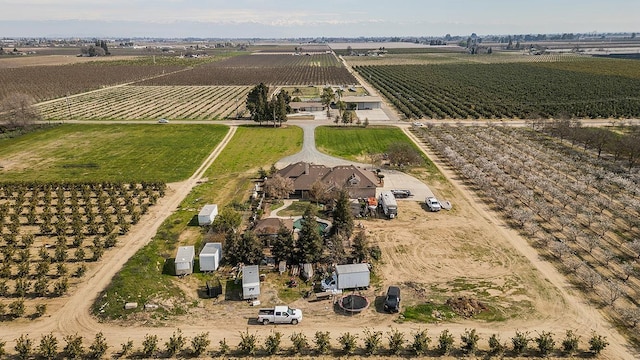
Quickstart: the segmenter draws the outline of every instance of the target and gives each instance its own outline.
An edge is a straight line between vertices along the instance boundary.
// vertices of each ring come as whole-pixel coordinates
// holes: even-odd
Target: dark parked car
[[[390,312],[400,312],[400,302],[401,300],[399,287],[395,286],[390,286],[388,289],[384,304],[384,310]]]

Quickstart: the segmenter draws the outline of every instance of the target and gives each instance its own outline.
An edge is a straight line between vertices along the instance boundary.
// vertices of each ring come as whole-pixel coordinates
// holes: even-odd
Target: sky
[[[509,0],[329,0],[319,1],[297,0],[24,0],[0,0],[0,37],[154,37],[177,38],[192,37],[215,38],[286,38],[420,36],[468,35],[475,32],[479,35],[573,33],[640,32],[640,0],[539,0],[531,1]]]

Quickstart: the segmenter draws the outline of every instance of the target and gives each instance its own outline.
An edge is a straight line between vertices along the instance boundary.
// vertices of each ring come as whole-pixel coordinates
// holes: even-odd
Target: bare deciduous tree
[[[278,174],[275,174],[272,178],[268,179],[264,183],[264,187],[266,195],[273,198],[278,199],[288,198],[290,194],[294,191],[294,187],[293,180],[289,178],[285,178]]]
[[[4,98],[0,106],[0,121],[6,122],[7,126],[11,129],[26,128],[32,125],[37,120],[41,119],[40,113],[36,107],[34,107],[35,99],[30,95],[19,93],[13,93]]]

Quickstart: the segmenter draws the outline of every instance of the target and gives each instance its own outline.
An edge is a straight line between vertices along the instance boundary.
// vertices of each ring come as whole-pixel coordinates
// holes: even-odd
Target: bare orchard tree
[[[264,187],[266,195],[272,198],[279,199],[288,198],[290,194],[294,191],[294,187],[293,180],[289,178],[285,178],[278,174],[276,174],[271,178],[267,179],[264,183]]]
[[[34,107],[35,99],[30,95],[19,93],[12,93],[3,99],[0,105],[0,122],[6,123],[7,127],[11,129],[27,128],[33,124],[36,120],[40,120],[41,116],[37,108]]]
[[[605,283],[603,296],[607,301],[610,306],[611,306],[622,296],[624,295],[624,290],[623,292],[621,285],[617,281],[609,279]]]

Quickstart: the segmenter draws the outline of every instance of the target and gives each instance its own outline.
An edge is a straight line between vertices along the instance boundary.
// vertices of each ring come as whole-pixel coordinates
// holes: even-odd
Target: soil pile
[[[464,317],[468,318],[478,314],[483,311],[488,310],[488,307],[483,303],[475,299],[464,296],[460,297],[452,298],[447,299],[446,304],[457,314]]]

